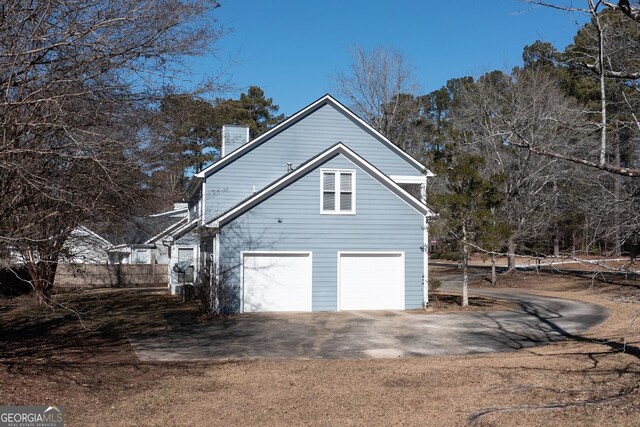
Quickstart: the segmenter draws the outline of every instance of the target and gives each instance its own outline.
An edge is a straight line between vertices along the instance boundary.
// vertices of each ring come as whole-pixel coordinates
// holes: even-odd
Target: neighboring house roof
[[[74,232],[78,231],[83,232],[99,241],[100,242],[107,247],[112,245],[113,244],[106,239],[102,237],[88,228],[84,226],[79,226]]]
[[[148,240],[147,243],[151,243],[156,241],[160,238],[170,234],[174,240],[180,237],[195,228],[198,222],[198,217],[190,222],[187,222],[187,218],[184,219],[173,225],[157,235]]]
[[[214,163],[197,174],[196,178],[204,178],[220,169],[246,153],[256,147],[283,131],[323,106],[329,104],[336,108],[389,148],[419,171],[424,173],[428,176],[434,175],[423,165],[402,150],[350,110],[330,95],[326,94],[308,106],[288,118],[281,123],[255,139],[245,144],[241,147]]]
[[[207,222],[205,226],[217,228],[224,225],[262,202],[303,176],[340,154],[358,166],[368,174],[421,214],[427,216],[434,216],[433,211],[425,205],[403,189],[390,178],[345,145],[340,142],[301,165],[296,169],[268,185],[262,190],[249,197],[218,217]]]
[[[107,238],[110,241],[115,245],[126,244],[145,244],[151,239],[178,224],[185,221],[184,217],[179,219],[169,216],[159,216],[155,217],[134,217],[129,219],[124,227],[111,233]]]
[[[144,243],[150,244],[169,234],[172,234],[181,227],[187,223],[187,219],[188,218],[184,217],[179,220],[175,222],[168,227],[156,234],[150,238]],[[175,218],[172,219],[175,221]]]
[[[176,209],[168,211],[155,214],[149,215],[149,217],[163,217],[167,216],[176,217],[184,217],[188,210],[189,209],[185,207],[185,208]]]

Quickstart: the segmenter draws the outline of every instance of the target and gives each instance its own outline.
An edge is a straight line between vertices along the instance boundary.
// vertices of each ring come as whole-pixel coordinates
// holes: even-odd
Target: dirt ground
[[[178,304],[171,296],[122,290],[66,295],[59,301],[69,308],[46,312],[29,305],[30,296],[0,300],[0,404],[51,404],[64,405],[67,425],[373,425],[403,424],[408,425],[595,425],[636,426],[640,424],[640,319],[633,323],[640,309],[640,283],[624,281],[604,283],[570,275],[521,273],[499,277],[499,285],[558,297],[583,300],[605,306],[612,312],[609,320],[576,339],[515,352],[484,355],[360,360],[294,360],[173,363],[140,363],[127,342],[128,333],[151,333],[168,328],[169,321],[200,322],[195,304]],[[432,269],[434,275],[454,274],[456,270]]]

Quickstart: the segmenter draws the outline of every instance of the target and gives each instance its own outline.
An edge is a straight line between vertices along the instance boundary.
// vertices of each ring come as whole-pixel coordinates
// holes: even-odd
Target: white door
[[[312,311],[312,262],[311,253],[243,253],[243,312],[270,311]]]
[[[338,261],[339,289],[339,310],[367,310],[404,309],[404,253],[339,253]]]

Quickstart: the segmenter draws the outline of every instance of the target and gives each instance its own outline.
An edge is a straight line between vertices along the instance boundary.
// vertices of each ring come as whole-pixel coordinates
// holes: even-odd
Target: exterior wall
[[[418,175],[419,171],[366,131],[331,105],[325,105],[319,109],[252,150],[207,178],[205,186],[205,220],[213,219],[273,181],[287,173],[289,161],[294,168],[339,142],[343,143],[387,175]]]
[[[223,227],[220,237],[220,263],[222,268],[231,268],[231,285],[239,285],[240,275],[240,251],[313,251],[313,311],[331,311],[337,309],[337,251],[403,251],[405,255],[405,305],[407,309],[420,308],[423,303],[423,277],[424,255],[422,251],[424,217],[346,158],[337,156],[301,178],[267,200]],[[356,215],[320,215],[320,171],[321,167],[356,170]]]
[[[221,153],[223,157],[228,155],[249,141],[249,128],[245,126],[233,125],[224,125],[222,129],[222,148]]]

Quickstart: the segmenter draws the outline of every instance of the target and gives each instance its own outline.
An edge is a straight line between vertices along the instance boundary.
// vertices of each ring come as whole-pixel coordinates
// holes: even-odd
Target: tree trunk
[[[53,287],[51,286],[47,286],[46,283],[38,282],[34,286],[36,297],[36,301],[38,305],[48,305],[51,299]]]
[[[496,256],[493,252],[491,255],[491,264],[492,262],[491,269],[491,283],[495,288],[497,280],[496,275]]]
[[[617,175],[613,175],[614,183],[614,211],[613,209],[614,217],[613,219],[614,223],[614,242],[613,255],[619,257],[622,252],[622,239],[621,235],[620,212],[621,186],[621,177]],[[615,145],[614,160],[616,168],[621,166],[621,164],[620,135],[619,134]]]
[[[601,121],[600,125],[601,137],[598,163],[600,168],[604,167],[606,163],[607,129],[607,110],[606,87],[605,53],[603,30],[597,10],[597,9],[592,0],[589,1],[592,16],[597,30],[598,40],[598,58],[597,63],[599,75],[601,112]]]
[[[468,252],[467,233],[466,224],[463,223],[462,229],[463,239],[462,263],[463,267],[463,278],[462,301],[462,306],[464,307],[468,306]]]
[[[512,237],[509,237],[508,244],[508,271],[510,271],[515,270],[516,266],[516,258],[515,256],[516,244]]]
[[[557,258],[560,254],[560,242],[559,231],[558,218],[554,219],[553,232],[553,253]],[[553,186],[553,194],[554,192],[553,204],[554,214],[557,215],[558,211],[558,186],[556,181],[554,179]]]
[[[57,261],[40,260],[36,262],[27,262],[26,264],[35,294],[38,305],[49,305],[51,301],[51,297],[53,292],[53,287],[58,264]]]
[[[48,305],[50,304],[57,267],[57,262],[52,262],[40,261],[39,271],[36,274],[35,278],[32,277],[36,294],[36,300],[39,305]]]

